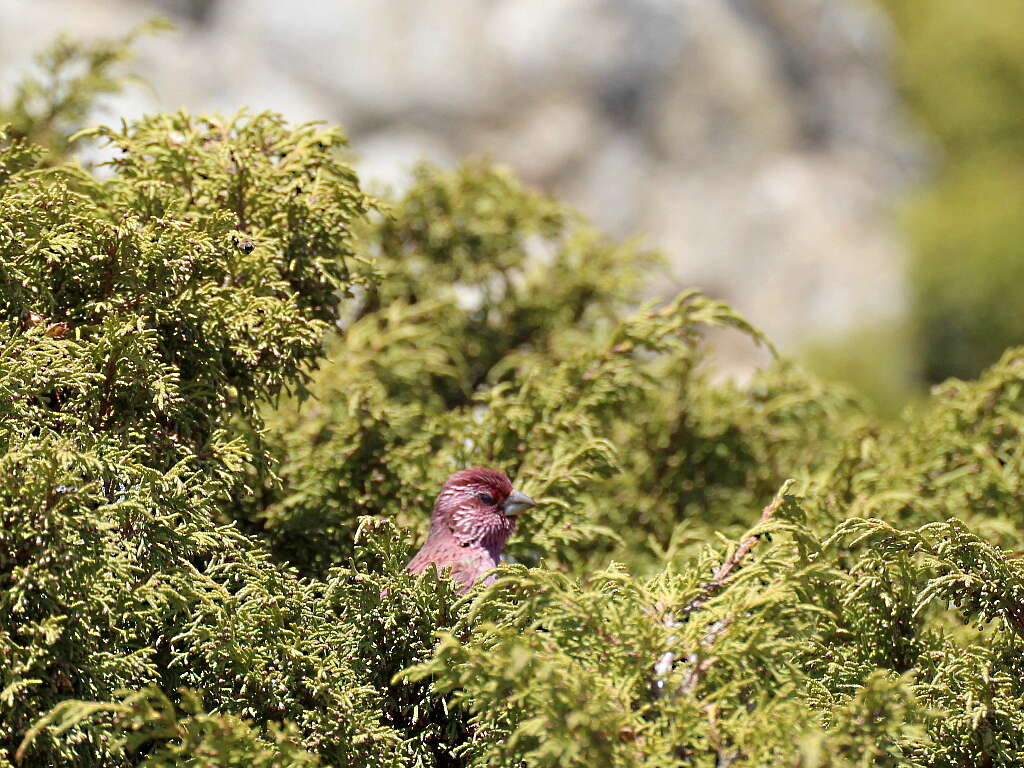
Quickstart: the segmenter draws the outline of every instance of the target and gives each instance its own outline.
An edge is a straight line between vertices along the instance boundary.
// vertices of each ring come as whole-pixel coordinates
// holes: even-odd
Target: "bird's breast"
[[[432,565],[440,571],[448,571],[449,575],[459,583],[464,592],[483,577],[486,572],[497,566],[500,561],[499,553],[487,547],[474,545],[463,546],[451,538],[432,540],[428,538],[427,543],[408,564],[407,569],[413,573],[420,573]],[[494,579],[488,579],[487,584],[492,583]]]

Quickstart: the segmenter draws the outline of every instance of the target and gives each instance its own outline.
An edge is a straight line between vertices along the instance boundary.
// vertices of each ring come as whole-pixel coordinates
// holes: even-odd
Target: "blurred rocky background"
[[[384,2],[237,0],[0,0],[0,85],[6,86],[60,30],[85,38],[120,34],[158,13],[172,18],[178,31],[141,40],[134,69],[149,85],[112,100],[106,119],[160,108],[233,111],[241,105],[278,110],[295,120],[321,119],[345,125],[367,181],[400,189],[410,167],[421,157],[448,166],[468,155],[484,154],[509,164],[531,183],[570,202],[615,236],[639,235],[670,258],[670,278],[651,286],[656,295],[695,285],[732,302],[789,354],[803,355],[826,373],[852,381],[886,404],[902,401],[917,384],[951,374],[972,375],[1024,330],[1015,310],[994,323],[976,322],[977,307],[1010,300],[1024,282],[1017,240],[991,234],[1010,225],[1023,235],[1020,178],[990,180],[1021,158],[1020,99],[1024,89],[1024,18],[1014,28],[1017,0],[932,4],[919,0],[617,0],[392,0]],[[1009,145],[952,190],[942,188],[952,167],[1001,141]],[[752,350],[725,347],[722,354],[735,371],[755,361]],[[981,276],[967,257],[986,233]],[[970,102],[966,119],[944,100],[952,95]],[[956,217],[968,205],[979,222]],[[1006,117],[990,125],[993,110]]]

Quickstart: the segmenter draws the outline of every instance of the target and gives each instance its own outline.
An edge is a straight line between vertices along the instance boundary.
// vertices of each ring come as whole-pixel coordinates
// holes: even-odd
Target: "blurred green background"
[[[808,349],[809,358],[823,372],[855,382],[890,411],[924,386],[951,377],[974,377],[1008,347],[1024,341],[1024,316],[1019,307],[1024,281],[1024,4],[1010,0],[935,3],[924,0],[879,0],[892,22],[896,37],[894,73],[900,94],[911,114],[914,126],[927,139],[930,161],[927,174],[901,205],[901,227],[907,242],[910,312],[906,327],[866,326],[835,347],[815,346]]]
[[[915,0],[891,0],[887,4],[900,37],[899,72],[902,91],[921,129],[935,142],[939,156],[933,177],[911,204],[906,224],[912,257],[910,266],[914,313],[924,377],[931,382],[949,376],[972,376],[996,359],[1004,348],[1024,340],[1024,318],[1018,303],[1024,283],[1024,13],[1024,5],[1010,1],[926,3]]]

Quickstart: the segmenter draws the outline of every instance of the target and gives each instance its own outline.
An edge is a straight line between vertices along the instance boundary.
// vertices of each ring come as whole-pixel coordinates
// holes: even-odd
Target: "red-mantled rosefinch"
[[[448,478],[435,502],[427,541],[406,567],[416,575],[432,565],[448,573],[459,585],[459,593],[467,592],[485,573],[498,565],[502,548],[515,528],[515,516],[536,503],[514,487],[508,477],[500,471],[479,467],[456,472]],[[493,575],[485,583],[492,583]]]

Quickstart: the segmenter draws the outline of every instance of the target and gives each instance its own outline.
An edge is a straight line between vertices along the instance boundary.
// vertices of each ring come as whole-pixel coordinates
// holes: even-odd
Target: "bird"
[[[506,473],[486,467],[473,467],[455,472],[445,482],[434,504],[427,541],[405,567],[411,574],[418,574],[433,566],[456,582],[459,594],[467,592],[489,571],[499,565],[502,548],[515,529],[517,515],[536,505],[532,498],[514,488]],[[484,584],[492,584],[495,577],[491,573]]]

